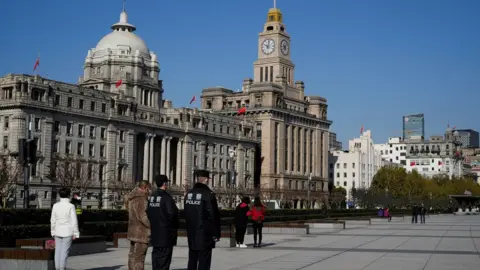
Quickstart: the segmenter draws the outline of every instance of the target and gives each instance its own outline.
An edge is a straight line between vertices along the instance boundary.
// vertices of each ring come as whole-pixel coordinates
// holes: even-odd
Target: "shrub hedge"
[[[0,246],[15,246],[15,239],[42,238],[50,236],[50,209],[0,209]],[[103,235],[110,241],[114,232],[126,232],[128,225],[128,213],[124,210],[89,210],[85,209],[81,217],[83,224],[80,229],[82,235]],[[315,219],[330,217],[374,216],[378,215],[376,209],[365,209],[333,210],[326,215],[324,210],[291,210],[269,210],[266,218],[266,222],[276,222]],[[227,226],[233,223],[233,210],[223,210],[220,212],[223,226]],[[180,229],[185,228],[184,223],[184,212],[180,210]],[[392,210],[392,215],[399,214],[410,213],[410,210]]]

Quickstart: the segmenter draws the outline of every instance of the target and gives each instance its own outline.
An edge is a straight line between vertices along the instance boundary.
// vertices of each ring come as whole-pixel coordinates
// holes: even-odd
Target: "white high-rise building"
[[[371,131],[365,131],[360,137],[349,141],[349,150],[345,151],[331,151],[329,157],[329,177],[335,187],[344,187],[347,191],[347,201],[352,202],[352,188],[369,188],[375,174],[383,165],[382,158],[379,151],[375,149],[371,133]]]
[[[388,143],[380,144],[375,144],[374,147],[380,154],[384,160],[391,163],[398,164],[405,168],[406,164],[407,145],[402,137],[392,137],[388,139]]]

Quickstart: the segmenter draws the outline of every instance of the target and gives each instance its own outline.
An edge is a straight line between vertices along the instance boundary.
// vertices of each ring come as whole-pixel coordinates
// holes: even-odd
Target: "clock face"
[[[267,55],[268,55],[274,52],[275,48],[275,42],[271,39],[267,39],[263,41],[261,47],[263,53]]]
[[[288,55],[289,51],[289,45],[287,41],[286,40],[282,40],[281,45],[281,50],[284,55]]]

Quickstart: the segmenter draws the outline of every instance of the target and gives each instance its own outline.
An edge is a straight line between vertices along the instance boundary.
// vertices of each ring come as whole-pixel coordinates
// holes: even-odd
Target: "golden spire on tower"
[[[283,20],[281,11],[276,6],[276,0],[273,0],[273,8],[270,8],[268,14],[267,18],[267,22],[277,22],[281,23],[282,21]]]

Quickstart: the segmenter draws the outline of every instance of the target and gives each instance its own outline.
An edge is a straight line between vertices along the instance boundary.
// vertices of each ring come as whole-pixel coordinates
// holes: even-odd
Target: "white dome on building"
[[[115,24],[111,27],[113,31],[102,38],[98,43],[95,49],[96,52],[103,51],[108,49],[113,50],[128,50],[127,54],[135,54],[138,49],[140,54],[149,55],[151,54],[145,42],[140,37],[133,33],[136,29],[135,26],[128,23],[128,16],[126,12],[122,11],[119,22]]]

